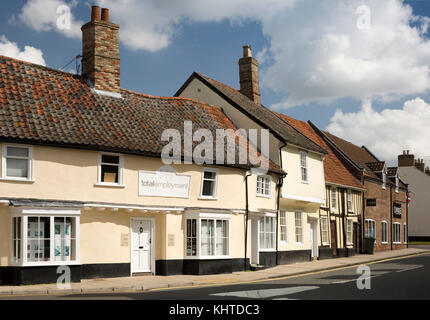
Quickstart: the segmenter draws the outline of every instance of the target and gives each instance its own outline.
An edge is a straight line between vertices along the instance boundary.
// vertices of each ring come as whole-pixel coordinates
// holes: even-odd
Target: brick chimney
[[[83,34],[82,75],[88,77],[96,90],[114,93],[120,93],[120,67],[119,44],[119,25],[110,22],[109,17],[109,9],[103,8],[100,16],[100,7],[93,5],[91,15],[91,21],[84,25],[81,29]]]
[[[239,61],[240,83],[240,92],[258,104],[261,104],[261,98],[259,86],[258,61],[252,57],[251,45],[247,45],[243,47],[243,57]]]
[[[423,159],[419,159],[415,161],[415,167],[420,170],[420,171],[425,172],[425,166],[424,161]]]
[[[413,167],[415,164],[415,158],[413,154],[412,153],[411,155],[409,150],[405,151],[403,151],[403,154],[398,156],[398,166],[401,167]]]

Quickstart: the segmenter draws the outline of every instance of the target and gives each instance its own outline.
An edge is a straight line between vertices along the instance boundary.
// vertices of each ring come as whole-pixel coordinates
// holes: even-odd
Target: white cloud
[[[408,150],[422,157],[430,155],[430,130],[427,129],[430,122],[430,104],[420,98],[416,98],[405,102],[402,109],[386,109],[379,112],[374,109],[369,101],[364,102],[361,111],[354,113],[343,113],[340,109],[336,112],[326,129],[331,133],[347,140],[360,146],[365,145],[379,157],[385,160],[391,161],[391,164],[396,164],[397,156],[404,150]]]
[[[246,20],[251,20],[260,21],[262,17],[269,17],[279,10],[283,10],[291,6],[296,0],[268,0],[264,1],[256,0],[220,0],[216,1],[208,0],[183,0],[179,1],[141,0],[98,0],[98,4],[104,7],[111,8],[112,20],[121,25],[121,41],[131,49],[139,50],[142,49],[154,52],[167,47],[169,45],[183,23],[210,22],[219,22],[223,20],[228,19],[234,22],[242,22]]]
[[[317,101],[321,103],[329,103],[342,97],[367,98],[376,98],[384,100],[394,100],[406,95],[425,93],[430,87],[429,65],[430,61],[430,41],[424,37],[428,24],[428,18],[414,16],[410,7],[399,0],[352,0],[348,1],[332,0],[330,1],[301,1],[291,10],[282,11],[263,23],[264,33],[271,38],[270,52],[275,62],[263,74],[263,85],[280,93],[289,94],[287,98],[274,106],[276,108],[285,108]],[[359,28],[363,23],[363,10],[357,15],[357,8],[364,3],[370,8],[369,28]]]
[[[204,22],[219,22],[227,19],[233,22],[256,21],[261,23],[264,35],[270,40],[270,45],[256,56],[265,59],[261,72],[262,87],[273,90],[286,98],[272,107],[277,108],[286,108],[313,102],[326,103],[345,97],[395,100],[410,95],[426,93],[430,87],[430,41],[425,37],[430,19],[413,15],[412,8],[401,0],[333,0],[327,1],[305,0],[218,0],[186,0],[176,1],[154,0],[96,0],[97,5],[111,9],[112,20],[120,25],[121,42],[131,49],[155,52],[168,47],[183,25]],[[17,18],[37,31],[55,30],[57,18],[56,8],[67,2],[60,0],[28,0]],[[81,37],[80,22],[72,17],[72,29],[61,32],[70,37]],[[367,5],[371,12],[368,20],[363,5]],[[77,0],[70,0],[68,5],[73,8],[77,5]]]
[[[43,52],[39,49],[35,48],[31,46],[25,46],[23,51],[21,51],[17,44],[8,40],[3,34],[0,38],[0,55],[2,55],[29,62],[41,65],[46,66],[46,63],[43,57]]]
[[[73,0],[69,2],[58,0],[28,0],[17,17],[12,17],[11,21],[15,23],[18,21],[39,32],[44,32],[54,30],[70,38],[81,38],[81,32],[80,28],[84,23],[76,20],[71,12],[72,9],[77,6],[77,0]],[[64,18],[65,11],[61,10],[65,6],[70,9],[69,22],[69,26],[65,27],[61,24],[64,22],[63,16]]]

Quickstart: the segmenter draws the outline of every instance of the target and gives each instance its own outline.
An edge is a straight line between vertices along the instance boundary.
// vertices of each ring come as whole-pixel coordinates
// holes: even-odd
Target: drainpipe
[[[283,180],[286,176],[288,174],[281,174],[279,178],[279,182],[277,185],[278,192],[277,205],[277,211],[276,216],[277,214],[276,223],[276,265],[280,265],[279,244],[279,221],[280,205],[280,201],[283,184]],[[282,153],[282,149],[288,145],[285,142],[280,148],[280,166],[282,170],[283,168]],[[288,231],[287,229],[287,233],[288,235]]]
[[[245,178],[246,194],[246,201],[245,226],[245,251],[244,258],[245,256],[244,263],[244,269],[246,272],[247,268],[247,251],[248,245],[247,247],[248,239],[248,228],[249,212],[249,208],[248,183],[248,178],[253,175],[247,172],[247,174]]]
[[[391,231],[391,250],[393,250],[393,207],[394,207],[392,191],[393,189],[391,185],[390,188],[390,207],[391,205],[390,212],[390,219],[391,227],[390,225]]]
[[[366,188],[364,188],[365,190],[363,191],[362,192],[362,213],[361,230],[361,247],[360,249],[361,253],[364,253],[364,247],[365,247],[364,243],[365,225],[365,211],[366,209],[365,198]],[[362,177],[361,181],[363,186],[365,187],[364,181],[364,177]]]
[[[346,239],[346,227],[345,222],[346,212],[345,197],[345,193],[346,189],[341,189],[342,203],[342,221],[343,239],[343,248],[345,249],[345,253],[347,257],[348,255]]]

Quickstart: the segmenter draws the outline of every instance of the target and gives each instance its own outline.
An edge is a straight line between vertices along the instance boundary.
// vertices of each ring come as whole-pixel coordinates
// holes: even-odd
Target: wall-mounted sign
[[[402,214],[402,207],[400,203],[394,203],[394,210],[393,208],[394,217],[401,218]]]
[[[128,247],[129,245],[129,234],[121,234],[121,247]]]
[[[175,235],[173,234],[168,234],[168,246],[170,247],[174,247],[175,245]]]
[[[191,176],[187,175],[180,175],[175,172],[157,171],[153,172],[143,171],[139,171],[139,196],[154,197],[161,197],[184,198],[189,198],[190,187],[191,183]]]

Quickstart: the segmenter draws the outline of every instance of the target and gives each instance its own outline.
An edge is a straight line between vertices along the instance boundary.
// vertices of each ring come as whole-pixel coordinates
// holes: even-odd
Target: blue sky
[[[172,96],[194,70],[237,88],[239,84],[238,73],[238,62],[244,44],[252,44],[254,56],[263,57],[260,66],[263,104],[301,120],[310,120],[323,128],[328,128],[335,133],[360,145],[366,144],[384,159],[392,159],[404,149],[410,149],[423,157],[430,154],[430,143],[422,141],[416,142],[417,124],[406,126],[403,138],[394,137],[389,125],[398,126],[397,119],[419,110],[418,119],[428,119],[430,81],[422,70],[430,64],[430,51],[427,47],[427,31],[415,37],[416,45],[408,43],[408,34],[396,39],[397,26],[405,22],[397,15],[385,16],[387,9],[374,0],[364,1],[332,1],[339,3],[330,10],[339,10],[339,14],[327,17],[327,26],[321,23],[319,14],[333,14],[315,0],[298,0],[289,7],[277,0],[270,0],[266,7],[249,0],[250,9],[243,13],[241,8],[230,5],[223,10],[223,1],[214,9],[196,8],[197,14],[177,13],[185,17],[181,19],[175,17],[175,3],[165,1],[158,7],[150,0],[141,2],[151,3],[151,14],[165,20],[164,24],[153,27],[158,31],[153,31],[149,22],[140,26],[120,24],[127,19],[127,14],[136,14],[137,9],[129,13],[114,0],[95,0],[110,7],[112,19],[132,38],[144,33],[167,36],[167,42],[150,47],[127,40],[121,42],[121,84],[124,88],[153,95]],[[25,46],[30,46],[42,51],[47,66],[58,69],[65,65],[75,56],[81,53],[81,41],[78,37],[70,36],[56,30],[45,21],[28,22],[32,19],[38,20],[38,12],[24,11],[32,2],[43,9],[44,3],[40,0],[1,1],[0,20],[0,37],[17,45],[22,52]],[[349,35],[342,20],[343,3],[369,4],[376,33],[364,42],[361,35],[357,38],[354,31]],[[388,6],[407,16],[407,7],[413,8],[409,17],[430,17],[430,1],[422,0],[409,1],[387,0]],[[89,3],[85,1],[46,0],[46,2],[71,4],[73,17],[77,21],[88,22],[90,13]],[[350,60],[346,58],[352,58],[363,64],[363,68],[374,68],[371,74],[381,73],[381,78],[359,74],[361,70],[352,70],[360,80],[356,85],[348,76],[342,80],[342,75],[348,72]],[[374,53],[375,44],[360,53],[362,43],[371,43],[379,31],[382,37],[391,29],[383,30],[393,22],[394,37],[388,40],[385,48]],[[360,48],[348,57],[347,49],[342,56],[334,55],[329,46],[341,47],[346,44],[350,48]],[[416,25],[425,26],[427,20],[411,21],[407,22],[412,29]],[[309,75],[315,75],[323,80],[315,85]],[[335,67],[336,76],[326,75],[332,72],[333,61],[340,61]],[[403,65],[406,52],[414,63]],[[316,57],[327,55],[327,60],[315,61]],[[325,34],[317,32],[322,27],[331,31]],[[405,44],[393,49],[392,42]],[[403,105],[407,100],[411,106],[407,111]],[[314,45],[327,40],[326,47]],[[43,31],[37,30],[37,23],[44,26]],[[322,49],[314,55],[306,51]],[[318,74],[320,68],[327,68],[323,74]],[[385,55],[390,63],[388,68],[385,64]],[[370,120],[360,124],[367,115]],[[138,2],[129,0],[130,7]],[[197,5],[188,0],[190,7]],[[413,123],[416,119],[404,119]],[[385,79],[393,77],[392,83]],[[367,81],[372,86],[364,86]],[[333,118],[337,110],[338,118]],[[306,43],[307,35],[311,40]],[[170,12],[163,15],[163,10]],[[397,115],[393,110],[400,110]]]

